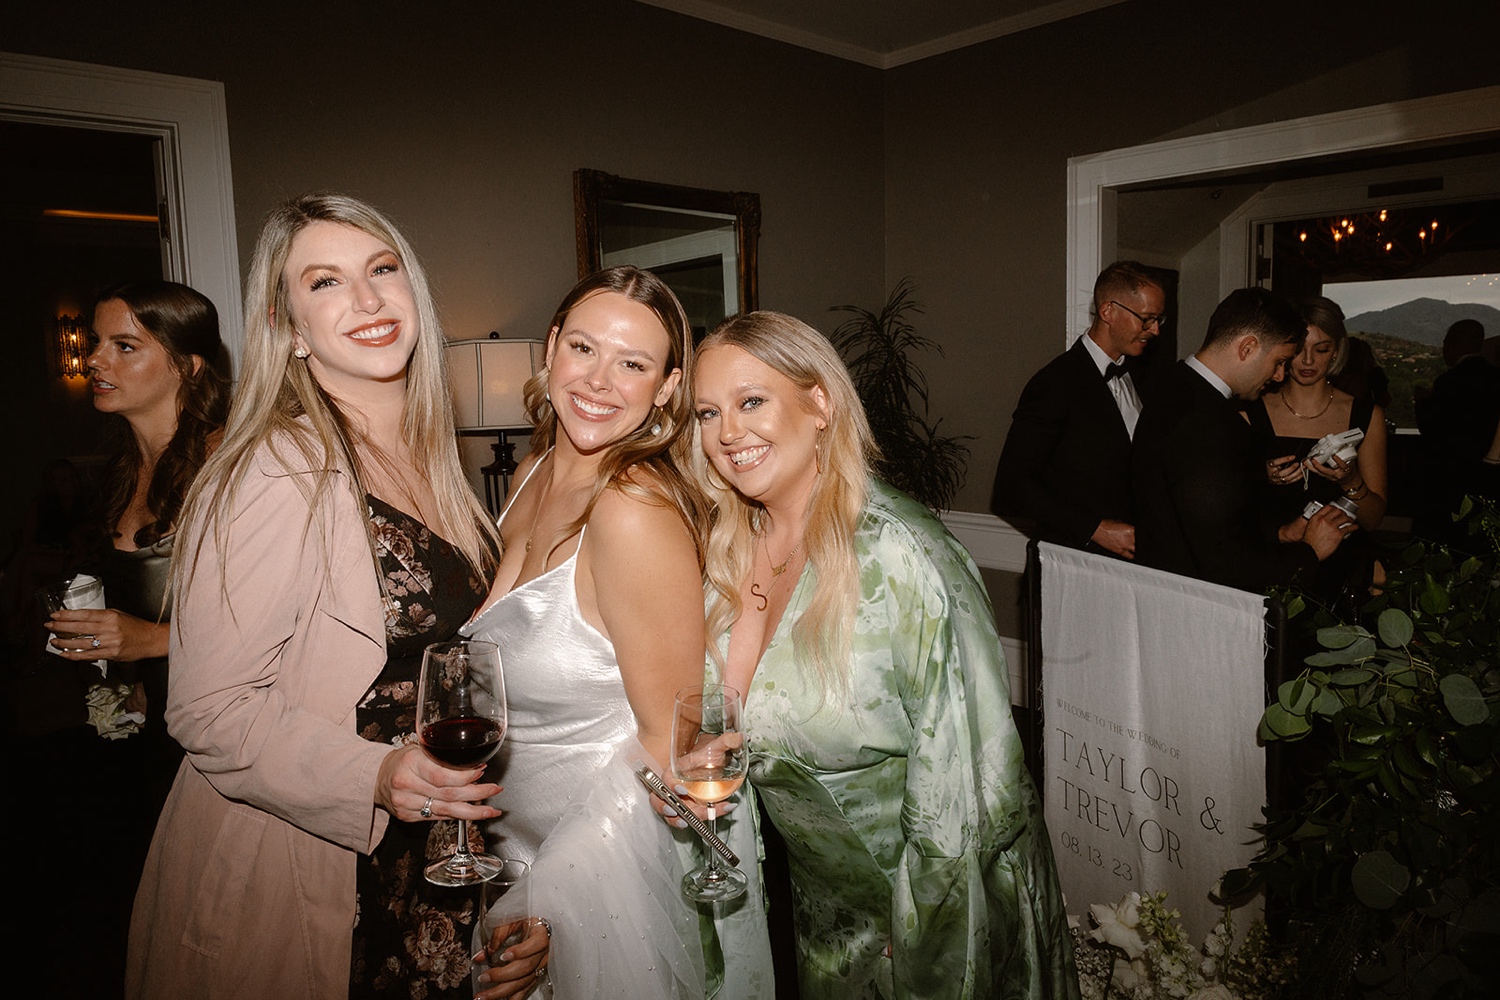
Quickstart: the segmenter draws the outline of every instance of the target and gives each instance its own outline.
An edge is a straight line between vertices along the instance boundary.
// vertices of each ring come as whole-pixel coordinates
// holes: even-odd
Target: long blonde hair
[[[580,517],[555,537],[558,542],[579,531],[587,522],[598,499],[607,488],[616,488],[650,502],[668,504],[682,516],[702,560],[703,530],[710,516],[706,496],[683,470],[690,466],[694,449],[691,396],[692,353],[691,328],[682,305],[665,282],[649,271],[626,265],[598,270],[579,281],[560,303],[548,328],[554,348],[571,311],[587,298],[602,292],[615,292],[649,308],[668,334],[669,349],[663,375],[680,368],[682,376],[665,405],[653,408],[641,425],[605,449],[592,493]],[[557,441],[557,419],[548,394],[549,368],[544,368],[531,377],[524,388],[524,397],[533,427],[532,451],[541,455]]]
[[[825,336],[794,317],[770,311],[757,311],[728,319],[701,342],[697,354],[725,345],[739,348],[791,381],[803,394],[805,407],[812,410],[811,390],[821,388],[829,403],[828,425],[818,446],[819,471],[809,502],[802,547],[817,579],[811,600],[792,628],[794,648],[814,669],[825,696],[846,691],[850,672],[851,638],[860,592],[859,569],[853,539],[866,499],[871,468],[879,452],[856,389],[840,356]],[[723,666],[722,640],[743,610],[739,587],[750,573],[763,507],[734,491],[713,471],[701,447],[695,449],[693,472],[717,507],[705,552],[705,572],[708,582],[707,630],[710,656]]]
[[[249,470],[251,456],[264,445],[282,462],[276,443],[290,440],[313,475],[292,477],[310,504],[308,530],[315,526],[321,501],[338,473],[349,475],[353,498],[363,506],[364,472],[355,446],[359,437],[337,402],[315,381],[307,365],[293,358],[293,318],[284,270],[295,236],[310,224],[324,220],[356,228],[392,248],[407,273],[417,311],[418,337],[407,367],[401,431],[415,465],[429,481],[435,501],[433,531],[453,544],[474,572],[489,580],[500,544],[492,522],[468,483],[458,456],[442,332],[425,273],[412,248],[393,223],[368,204],[339,194],[308,194],[287,201],[269,212],[258,239],[248,277],[244,314],[246,327],[242,377],[226,424],[224,440],[194,484],[185,503],[183,521],[205,520],[200,546],[211,531],[222,554],[234,499]],[[179,548],[174,572],[181,583],[187,557],[196,565],[197,551],[188,556]],[[370,555],[376,560],[373,536]]]

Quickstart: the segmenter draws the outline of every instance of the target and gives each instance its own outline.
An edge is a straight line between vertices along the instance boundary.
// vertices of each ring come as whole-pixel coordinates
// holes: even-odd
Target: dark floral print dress
[[[393,819],[372,856],[359,856],[357,875],[357,908],[350,981],[350,998],[374,997],[430,1000],[470,996],[470,944],[478,907],[475,887],[447,888],[429,884],[422,873],[427,863],[453,853],[457,821],[405,823]],[[450,638],[472,615],[488,591],[454,548],[411,516],[370,495],[367,499],[386,594],[386,665],[357,708],[356,722],[361,736],[372,741],[393,742],[414,731],[417,690],[424,647]],[[482,849],[477,823],[468,826],[473,849]]]

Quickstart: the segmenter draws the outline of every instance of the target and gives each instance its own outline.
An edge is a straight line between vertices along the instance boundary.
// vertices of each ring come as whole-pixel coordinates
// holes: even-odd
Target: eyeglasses
[[[1143,329],[1155,325],[1159,330],[1166,318],[1166,314],[1143,315],[1115,300],[1109,300],[1111,304],[1116,305],[1138,319]]]

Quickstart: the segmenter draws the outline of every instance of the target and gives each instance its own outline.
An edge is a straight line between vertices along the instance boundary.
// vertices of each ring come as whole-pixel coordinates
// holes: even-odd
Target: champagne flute
[[[460,640],[429,645],[424,652],[417,700],[416,727],[422,748],[437,762],[453,769],[470,769],[490,759],[501,747],[507,723],[507,711],[499,651],[495,643],[475,640]],[[478,884],[501,873],[502,861],[488,855],[476,855],[469,849],[467,820],[459,819],[456,853],[425,868],[426,880],[438,885],[459,886]]]
[[[745,777],[747,757],[742,726],[741,698],[737,689],[713,682],[697,687],[683,688],[676,696],[672,736],[671,765],[675,781],[706,807],[711,830],[717,835],[716,805],[737,792]],[[739,869],[721,866],[715,853],[710,849],[707,865],[684,876],[682,886],[685,896],[696,901],[716,902],[735,899],[745,892],[748,878]]]

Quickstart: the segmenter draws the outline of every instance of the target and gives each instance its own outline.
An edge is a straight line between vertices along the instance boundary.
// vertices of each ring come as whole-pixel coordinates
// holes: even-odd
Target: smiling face
[[[99,411],[119,414],[132,421],[153,415],[176,417],[177,399],[182,380],[168,352],[158,339],[142,328],[128,306],[118,298],[100,302],[95,311],[93,328],[97,343],[87,360],[91,372],[94,406]]]
[[[1290,377],[1302,386],[1312,386],[1321,382],[1327,377],[1329,369],[1338,353],[1336,341],[1316,325],[1309,324],[1301,352],[1296,355],[1290,366]]]
[[[741,494],[771,507],[794,507],[810,496],[818,475],[816,450],[819,434],[828,426],[828,400],[820,386],[804,391],[785,376],[739,347],[724,344],[701,352],[695,372],[694,399],[704,453],[722,477]]]
[[[314,221],[297,233],[292,242],[283,274],[296,348],[308,352],[307,364],[316,381],[335,398],[354,399],[377,383],[404,383],[407,366],[419,334],[419,320],[409,279],[397,252],[362,229],[334,222]]]
[[[654,407],[666,405],[682,376],[681,368],[666,368],[671,344],[667,330],[649,307],[614,291],[599,291],[579,301],[549,336],[547,352],[548,392],[558,422],[559,442],[563,437],[581,454],[593,454],[627,436],[646,422]]]

